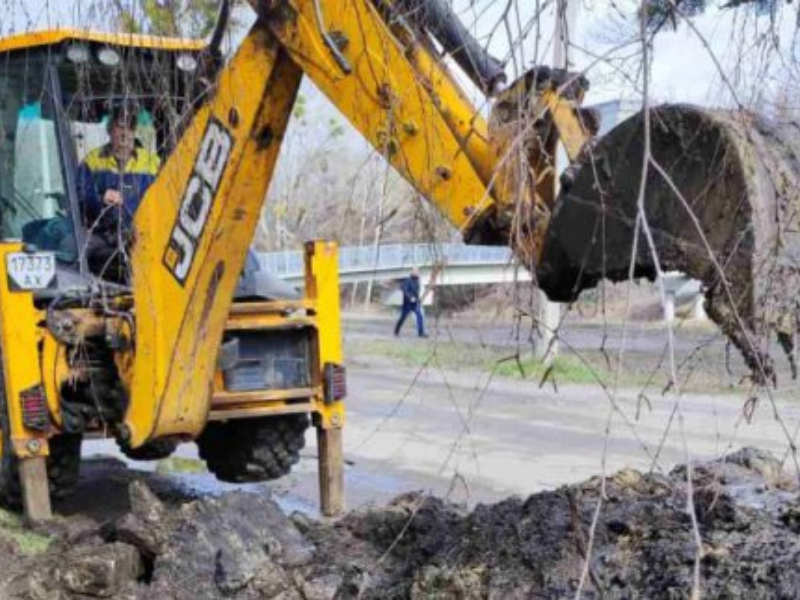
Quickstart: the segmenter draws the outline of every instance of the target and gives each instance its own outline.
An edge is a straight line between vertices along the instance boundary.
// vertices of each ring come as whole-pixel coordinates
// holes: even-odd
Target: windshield
[[[76,230],[92,272],[92,252],[101,240],[115,255],[126,256],[131,238],[133,217],[149,186],[155,181],[161,164],[177,143],[200,101],[211,90],[199,71],[186,70],[172,53],[133,49],[115,49],[72,42],[61,46],[0,56],[0,239],[19,239],[40,249],[55,251],[62,262],[77,262]],[[108,264],[100,251],[96,256],[99,266]]]
[[[90,152],[109,143],[108,128],[110,117],[116,107],[125,106],[135,113],[134,126],[137,146],[164,159],[176,144],[193,114],[199,98],[197,87],[197,74],[183,72],[175,68],[175,58],[170,54],[128,50],[117,65],[109,66],[93,61],[74,63],[62,61],[59,66],[59,78],[66,117],[69,121],[78,163],[84,160]]]
[[[75,144],[77,161],[80,163],[84,162],[88,154],[93,150],[105,147],[109,142],[108,122],[110,118],[110,114],[103,114],[100,122],[89,120],[81,120],[80,115],[69,120],[70,128]],[[136,124],[135,131],[136,145],[152,153],[157,153],[156,138],[156,133],[151,113],[145,109],[137,110],[135,120]]]
[[[6,58],[0,66],[0,193],[0,236],[4,239],[20,239],[42,250],[55,251],[62,262],[74,262],[77,257],[74,230],[70,215],[54,120],[48,109],[49,99],[45,82],[45,59],[26,56]]]

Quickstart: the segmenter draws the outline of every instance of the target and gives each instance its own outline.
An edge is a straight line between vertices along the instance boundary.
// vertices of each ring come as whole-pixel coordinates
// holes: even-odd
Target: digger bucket
[[[537,272],[539,284],[553,301],[574,301],[582,290],[593,287],[603,278],[618,282],[631,276],[653,279],[661,271],[679,271],[703,282],[706,311],[742,353],[749,368],[760,381],[773,377],[768,352],[770,332],[791,337],[796,329],[800,294],[800,231],[797,224],[800,205],[800,130],[796,124],[779,123],[748,113],[705,110],[694,106],[676,105],[650,109],[650,156],[644,193],[639,203],[647,136],[643,112],[630,118],[605,135],[594,148],[589,148],[563,186],[552,215]]]

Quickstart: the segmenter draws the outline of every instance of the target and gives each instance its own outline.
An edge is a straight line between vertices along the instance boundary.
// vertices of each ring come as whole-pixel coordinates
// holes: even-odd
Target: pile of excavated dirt
[[[583,596],[621,598],[688,597],[692,589],[695,561],[698,556],[701,592],[710,597],[749,598],[796,598],[800,593],[800,500],[796,478],[786,476],[772,456],[747,448],[718,461],[695,466],[693,496],[702,544],[698,552],[687,504],[686,469],[680,466],[667,476],[622,471],[604,481],[598,477],[581,484],[483,506],[469,512],[443,500],[416,493],[402,495],[385,507],[356,511],[333,523],[316,521],[303,514],[285,515],[270,498],[238,492],[168,508],[140,481],[130,485],[131,512],[102,526],[74,519],[60,522],[49,550],[37,556],[2,555],[0,598],[286,598],[555,598],[575,595],[587,554],[590,558]],[[605,497],[593,537],[590,530],[603,485]]]

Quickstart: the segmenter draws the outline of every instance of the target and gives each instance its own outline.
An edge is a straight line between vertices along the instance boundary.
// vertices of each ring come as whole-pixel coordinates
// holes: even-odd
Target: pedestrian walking
[[[418,336],[422,338],[428,337],[425,332],[420,293],[420,281],[418,268],[414,268],[408,277],[403,280],[401,284],[401,289],[403,294],[403,298],[400,316],[396,324],[394,332],[395,336],[399,336],[401,328],[409,314],[413,312],[416,318],[417,330]]]

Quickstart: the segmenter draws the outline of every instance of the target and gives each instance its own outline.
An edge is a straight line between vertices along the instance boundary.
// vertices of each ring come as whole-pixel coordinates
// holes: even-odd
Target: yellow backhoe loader
[[[227,64],[218,51],[230,6],[223,2],[218,28],[208,45],[178,40],[60,30],[20,35],[0,41],[0,341],[4,392],[0,401],[0,501],[23,508],[32,520],[50,516],[50,498],[68,493],[77,481],[82,438],[113,437],[131,459],[167,457],[180,442],[195,441],[211,472],[224,481],[259,481],[283,476],[297,459],[309,423],[318,429],[322,510],[331,515],[343,508],[342,432],[346,390],[340,339],[336,246],[322,241],[307,244],[305,289],[302,297],[261,271],[247,255],[302,77],[307,75],[364,137],[472,243],[510,244],[525,267],[538,271],[547,292],[566,301],[607,274],[602,258],[606,218],[619,225],[612,278],[622,274],[638,230],[634,197],[615,204],[598,185],[622,171],[634,182],[642,167],[632,150],[615,164],[604,149],[588,143],[597,126],[594,114],[580,107],[588,83],[581,76],[540,66],[506,86],[504,68],[475,41],[442,0],[249,0],[258,20]],[[117,272],[103,271],[91,257],[98,219],[90,214],[82,169],[115,157],[104,145],[120,107],[135,126],[137,151],[151,157],[152,178],[126,229],[118,221]],[[457,68],[491,99],[491,115],[485,117],[468,99],[453,72]],[[664,239],[700,238],[717,224],[709,213],[696,227],[682,219]],[[555,157],[559,143],[576,165],[557,200]],[[736,313],[735,295],[751,289],[743,279],[725,289],[723,306]],[[634,268],[637,276],[653,276],[658,270],[643,250]],[[746,335],[758,327],[747,311],[735,314]],[[753,248],[727,247],[722,234],[711,242],[743,256]],[[110,195],[101,208],[111,214],[123,212]],[[707,281],[723,274],[710,267],[698,275]],[[122,183],[128,166],[117,160]],[[595,169],[595,152],[607,160]],[[657,229],[672,216],[651,221]]]

